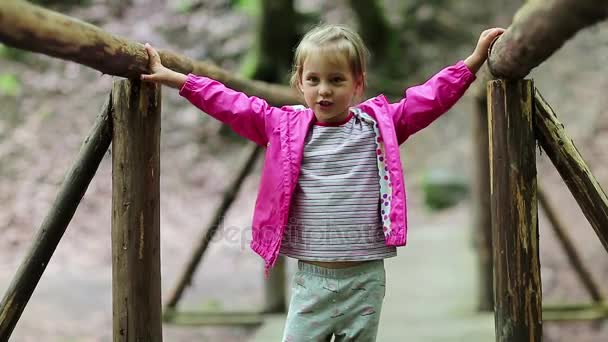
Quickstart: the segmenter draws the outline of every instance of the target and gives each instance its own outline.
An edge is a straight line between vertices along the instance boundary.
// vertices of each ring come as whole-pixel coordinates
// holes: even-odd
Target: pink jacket
[[[273,266],[278,256],[283,234],[288,218],[292,196],[298,180],[305,138],[316,117],[311,109],[297,110],[289,105],[279,108],[270,106],[266,101],[237,92],[211,79],[190,74],[179,93],[201,110],[228,125],[237,133],[266,148],[264,164],[253,217],[251,248],[264,259],[266,272]],[[406,196],[399,150],[399,146],[411,135],[427,126],[455,104],[474,80],[476,76],[461,61],[442,70],[422,85],[407,88],[404,98],[395,103],[389,103],[384,95],[379,95],[355,106],[376,120],[384,144],[386,164],[391,181],[392,193],[390,220],[392,228],[386,237],[386,245],[402,246],[406,244],[407,224]]]

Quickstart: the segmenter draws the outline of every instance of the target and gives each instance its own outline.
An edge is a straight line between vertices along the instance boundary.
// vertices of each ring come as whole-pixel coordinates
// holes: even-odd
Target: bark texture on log
[[[495,320],[496,342],[542,341],[542,298],[539,253],[539,241],[536,188],[536,170],[535,143],[532,126],[533,90],[532,81],[526,80],[513,81],[497,80],[488,83],[489,124],[490,146],[491,204],[493,231],[493,241]]]
[[[160,86],[139,81],[115,81],[112,94],[113,102],[112,191],[112,288],[113,310],[113,342],[132,342],[141,341],[158,342],[162,341],[160,246],[160,110]]]
[[[496,40],[491,49],[488,59],[488,64],[492,73],[497,77],[511,79],[520,79],[528,75],[530,71],[548,58],[579,30],[596,23],[608,17],[608,1],[604,0],[529,0],[515,15],[512,24],[505,33]]]
[[[563,125],[559,122],[555,113],[539,92],[536,90],[535,99],[536,116],[534,121],[536,137],[543,149],[547,154],[558,171],[582,210],[585,216],[592,226],[604,247],[608,252],[608,199],[604,191],[592,174],[573,142],[567,134]]]
[[[67,173],[52,207],[38,230],[32,244],[15,275],[0,304],[0,341],[8,341],[18,321],[64,233],[101,162],[112,140],[111,107],[110,99],[108,100],[98,117],[91,131],[83,143],[75,162]]]
[[[148,57],[143,45],[111,34],[95,26],[74,18],[19,0],[1,0],[0,5],[0,42],[21,49],[36,52],[86,65],[105,74],[129,78],[136,78],[142,73],[148,73]],[[159,50],[162,63],[173,70],[183,73],[191,73],[210,77],[225,84],[229,87],[252,96],[257,96],[266,100],[272,105],[298,104],[302,102],[290,87],[271,84],[259,81],[253,81],[238,77],[208,61],[195,61],[187,57],[164,50]]]

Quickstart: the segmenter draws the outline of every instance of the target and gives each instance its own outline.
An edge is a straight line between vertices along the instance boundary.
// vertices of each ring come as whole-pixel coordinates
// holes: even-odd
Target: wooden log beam
[[[64,233],[101,162],[112,140],[111,109],[111,104],[109,99],[101,111],[92,129],[84,142],[74,163],[67,173],[51,208],[37,232],[32,244],[17,271],[0,304],[0,341],[8,341],[12,332],[38,283]]]
[[[496,342],[542,341],[542,298],[539,253],[539,240],[536,189],[536,171],[535,144],[532,125],[533,92],[534,88],[531,80],[496,80],[488,83],[488,96],[491,187],[490,185],[493,235],[495,321]]]
[[[535,94],[535,104],[536,114],[534,120],[536,137],[543,149],[549,157],[556,168],[596,233],[605,249],[608,251],[608,199],[601,186],[594,177],[571,139],[567,134],[563,125],[559,122],[555,113],[537,90]]]
[[[95,26],[82,21],[32,4],[22,0],[1,0],[0,5],[0,42],[21,49],[36,52],[82,64],[107,74],[135,79],[142,73],[148,72],[148,57],[143,45],[111,34]],[[236,76],[208,61],[195,61],[187,57],[164,50],[160,50],[161,61],[166,66],[176,71],[207,76],[217,80],[236,90],[243,92],[249,95],[263,98],[273,105],[296,104],[302,101],[290,87],[249,80]]]
[[[162,341],[160,246],[160,125],[160,86],[135,80],[114,81],[112,93],[113,104],[112,189],[112,287],[113,309],[113,342],[132,342],[141,341],[158,342]]]
[[[512,24],[505,33],[498,38],[490,49],[488,64],[491,71],[496,77],[512,79],[520,79],[528,75],[530,71],[548,58],[579,30],[605,19],[608,15],[608,0],[529,0],[515,15]]]

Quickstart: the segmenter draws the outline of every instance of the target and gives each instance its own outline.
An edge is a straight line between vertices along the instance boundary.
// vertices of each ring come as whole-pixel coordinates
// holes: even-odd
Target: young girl
[[[251,248],[264,259],[267,272],[280,254],[298,259],[298,270],[292,281],[292,293],[283,341],[329,341],[334,334],[337,341],[375,341],[385,289],[385,273],[383,259],[396,256],[396,246],[406,245],[406,196],[398,146],[410,136],[428,125],[451,107],[474,80],[476,72],[486,59],[489,43],[505,30],[496,28],[483,31],[474,51],[468,58],[442,70],[424,84],[407,89],[399,102],[389,103],[383,94],[357,104],[365,88],[367,50],[358,34],[343,26],[323,25],[305,34],[296,51],[291,85],[302,95],[307,106],[271,107],[262,99],[245,95],[209,78],[177,73],[163,66],[157,52],[147,44],[151,74],[141,76],[142,80],[156,82],[180,89],[178,93],[204,112],[227,124],[239,134],[267,148],[253,219]]]

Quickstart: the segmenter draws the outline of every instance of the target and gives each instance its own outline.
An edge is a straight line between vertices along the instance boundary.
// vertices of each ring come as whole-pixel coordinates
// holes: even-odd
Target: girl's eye
[[[310,84],[315,84],[319,82],[319,79],[316,77],[309,77],[308,79],[307,77],[307,82],[312,83]]]
[[[343,81],[343,78],[339,77],[335,77],[337,78],[333,78],[332,81],[334,83],[339,83]]]

